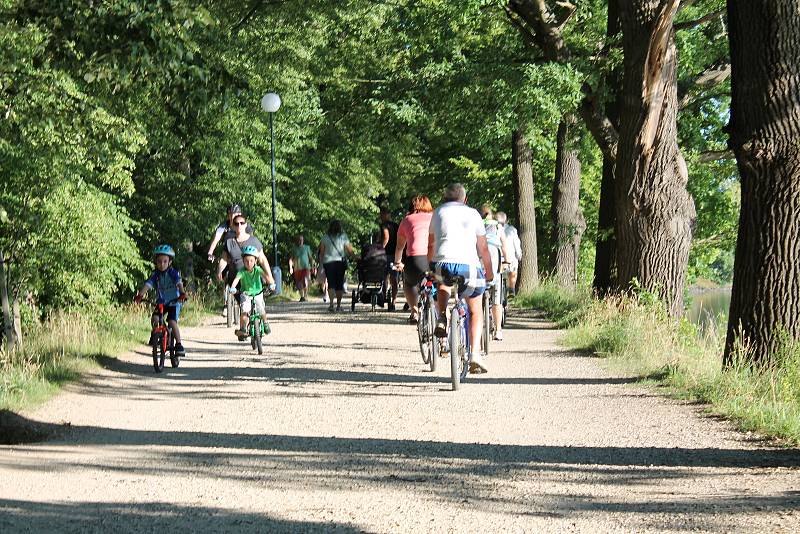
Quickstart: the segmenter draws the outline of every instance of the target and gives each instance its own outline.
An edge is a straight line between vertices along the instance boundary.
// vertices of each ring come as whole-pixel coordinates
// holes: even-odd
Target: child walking
[[[153,251],[155,269],[149,278],[144,283],[135,296],[134,301],[138,304],[151,289],[155,289],[158,293],[157,304],[170,304],[165,309],[167,316],[168,325],[172,328],[175,341],[175,351],[177,356],[184,357],[185,353],[178,324],[181,307],[187,298],[179,271],[172,266],[175,253],[171,245],[163,244],[155,247]],[[151,318],[151,322],[154,328],[159,320],[155,313]],[[153,344],[155,340],[151,338],[149,344]]]
[[[262,282],[267,283],[270,290],[274,292],[276,285],[270,273],[266,273],[261,267],[256,265],[259,249],[254,246],[244,246],[242,250],[243,269],[239,270],[230,287],[230,293],[236,293],[238,285],[241,281],[241,290],[243,294],[240,299],[241,312],[240,317],[240,329],[235,332],[240,341],[248,337],[249,314],[251,310],[251,305],[254,305],[266,327],[267,323],[263,293],[263,286]]]

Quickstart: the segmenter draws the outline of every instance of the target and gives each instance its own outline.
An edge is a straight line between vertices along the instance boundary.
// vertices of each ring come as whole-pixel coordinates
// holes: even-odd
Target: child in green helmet
[[[248,337],[249,314],[253,304],[265,325],[267,324],[263,294],[263,283],[267,283],[270,291],[274,291],[276,286],[270,273],[265,272],[261,267],[256,265],[259,252],[258,248],[254,246],[246,246],[241,249],[244,266],[237,274],[231,284],[230,293],[236,293],[237,286],[241,281],[241,290],[240,305],[241,309],[240,320],[240,328],[235,333],[240,341]]]
[[[134,297],[136,304],[140,303],[149,290],[153,289],[157,291],[158,297],[156,302],[166,304],[165,308],[168,324],[172,328],[175,341],[175,351],[178,356],[185,356],[185,351],[182,343],[178,322],[182,303],[186,300],[187,296],[185,292],[180,272],[171,265],[176,254],[171,246],[164,244],[155,247],[153,251],[155,269]],[[155,328],[158,317],[154,314],[151,320]],[[154,344],[152,338],[149,344]]]

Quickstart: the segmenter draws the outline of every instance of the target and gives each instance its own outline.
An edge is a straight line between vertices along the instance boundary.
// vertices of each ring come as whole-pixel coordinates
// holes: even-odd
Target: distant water
[[[686,311],[686,317],[692,322],[700,326],[703,331],[710,327],[716,328],[721,321],[727,321],[731,299],[731,288],[721,288],[706,291],[693,295],[690,308]]]

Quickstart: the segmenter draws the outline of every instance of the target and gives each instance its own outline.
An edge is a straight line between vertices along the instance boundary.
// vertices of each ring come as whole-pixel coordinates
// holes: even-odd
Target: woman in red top
[[[394,260],[397,269],[403,271],[404,287],[405,298],[411,309],[411,315],[408,322],[417,323],[419,316],[419,311],[416,306],[418,298],[418,286],[429,269],[428,253],[429,227],[433,211],[432,204],[427,196],[415,196],[410,202],[408,214],[399,225],[397,236],[397,243]],[[401,261],[404,248],[406,252],[406,263]]]

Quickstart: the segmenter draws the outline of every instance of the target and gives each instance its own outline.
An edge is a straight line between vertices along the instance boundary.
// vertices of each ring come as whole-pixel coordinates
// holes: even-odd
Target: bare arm
[[[400,265],[402,257],[402,253],[407,243],[407,239],[406,239],[405,235],[398,234],[397,243],[395,254],[394,263]]]
[[[218,280],[222,281],[223,279],[222,273],[226,267],[229,260],[229,256],[228,256],[227,252],[223,252],[217,267],[217,276]]]
[[[477,236],[477,250],[486,275],[486,281],[488,282],[493,280],[494,274],[492,270],[491,258],[489,253],[488,244],[485,236]]]
[[[382,231],[382,242],[383,240],[382,246],[385,248],[389,241],[390,234],[388,228],[383,228]]]
[[[214,251],[219,242],[224,234],[223,230],[218,229],[215,231],[215,235],[210,245],[207,253],[209,261],[213,261],[214,255]]]
[[[269,262],[266,256],[262,250],[260,250],[258,258],[258,262],[261,267],[268,277],[268,281],[270,284],[275,283],[271,270]]]
[[[505,235],[504,231],[500,230],[497,234],[500,236],[501,244],[501,249],[504,261],[507,263],[509,263],[512,257],[512,248]]]

